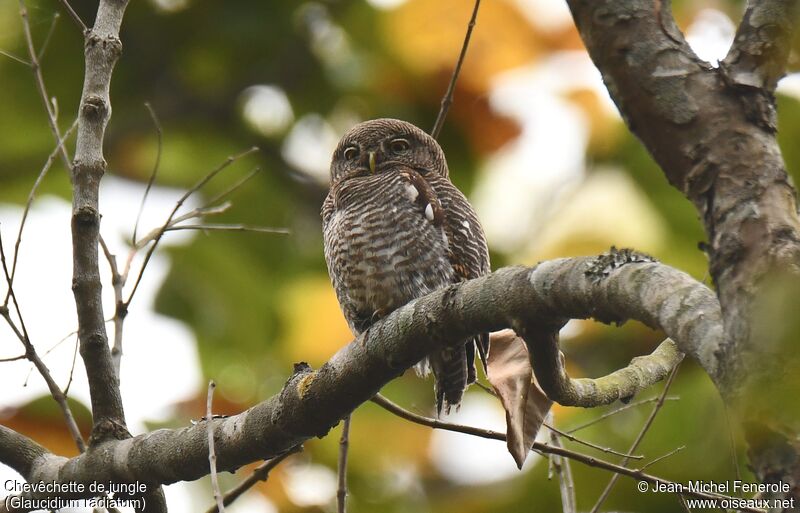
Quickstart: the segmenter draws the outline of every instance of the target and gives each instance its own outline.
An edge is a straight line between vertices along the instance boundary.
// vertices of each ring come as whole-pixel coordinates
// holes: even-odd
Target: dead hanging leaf
[[[533,374],[526,345],[523,340],[512,330],[508,329],[491,334],[488,364],[488,379],[499,397],[506,412],[507,434],[507,446],[518,467],[521,469],[542,424],[553,403],[540,388]]]

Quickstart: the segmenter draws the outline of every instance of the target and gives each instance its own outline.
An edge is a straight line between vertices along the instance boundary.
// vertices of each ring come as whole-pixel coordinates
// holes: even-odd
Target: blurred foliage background
[[[202,193],[212,197],[257,165],[262,171],[233,197],[233,208],[213,221],[287,227],[291,236],[220,232],[198,233],[189,244],[169,248],[170,272],[158,296],[156,310],[185,322],[195,334],[204,379],[196,383],[196,398],[174,406],[166,426],[179,426],[202,415],[206,378],[218,381],[216,410],[234,414],[278,391],[297,360],[319,366],[351,339],[330,286],[323,259],[319,210],[326,191],[329,154],[342,132],[359,120],[395,116],[430,130],[460,47],[473,3],[467,0],[271,1],[148,0],[130,2],[121,33],[124,49],[112,82],[113,117],[108,128],[105,151],[111,175],[145,183],[152,172],[158,141],[144,103],[149,101],[163,126],[164,142],[158,185],[187,188],[229,155],[256,144],[262,150],[210,184]],[[612,245],[635,247],[708,283],[705,255],[697,248],[704,236],[692,206],[666,180],[611,106],[563,4],[554,0],[484,0],[450,114],[441,137],[455,183],[470,196],[483,219],[492,249],[493,267],[602,252]],[[368,403],[355,412],[351,437],[350,512],[416,512],[560,511],[558,485],[541,459],[522,472],[495,473],[493,461],[512,459],[498,442],[476,451],[477,471],[452,454],[445,458],[430,429],[408,424]],[[707,378],[690,362],[685,362],[664,408],[639,451],[652,459],[680,446],[687,447],[649,470],[672,480],[729,479],[747,471],[739,435],[730,432],[722,406]],[[22,204],[53,142],[29,68],[0,55],[0,202]],[[250,511],[332,511],[331,483],[338,447],[337,430],[325,439],[307,442],[305,452],[279,468],[251,494],[264,498],[249,505]],[[662,335],[636,324],[612,328],[588,322],[571,322],[564,334],[564,349],[573,376],[597,376],[627,364],[632,357],[652,350]],[[50,95],[57,99],[61,128],[71,124],[80,95],[83,70],[82,36],[63,11],[41,62]],[[742,8],[741,2],[676,0],[673,4],[677,21],[699,51],[721,58]],[[52,401],[40,400],[5,413],[0,419],[63,454],[74,453]],[[635,407],[577,433],[601,445],[624,451],[639,430],[652,405]],[[795,85],[778,96],[780,136],[789,169],[796,178],[800,166],[800,106]],[[612,510],[666,512],[680,508],[674,496],[637,493],[633,481],[623,478],[606,504]],[[432,384],[409,374],[388,385],[385,394],[416,411],[432,413]],[[16,1],[0,0],[0,50],[20,56],[26,53]],[[574,463],[578,505],[587,511],[611,475]],[[28,1],[34,37],[41,44],[60,8],[55,0]],[[556,425],[566,429],[595,418],[609,409],[556,408]],[[58,161],[39,192],[69,199],[69,181]],[[466,417],[473,403],[483,408],[489,395],[473,386],[462,412]],[[92,20],[97,2],[71,1],[84,20]],[[185,511],[212,503],[204,488]],[[248,472],[222,479],[229,486]],[[467,452],[444,443],[444,453]],[[498,403],[488,407],[502,419]],[[145,369],[128,369],[129,374],[147,374]],[[566,442],[573,450],[592,451]]]

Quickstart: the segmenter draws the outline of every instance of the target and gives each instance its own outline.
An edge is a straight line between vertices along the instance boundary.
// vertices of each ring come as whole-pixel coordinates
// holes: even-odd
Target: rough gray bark
[[[100,279],[98,254],[100,234],[99,185],[107,166],[103,152],[103,144],[106,126],[111,116],[110,87],[113,70],[122,50],[119,32],[128,0],[100,0],[94,25],[86,31],[84,40],[85,60],[84,82],[79,109],[76,148],[71,174],[73,190],[73,201],[71,225],[73,244],[73,276],[72,287],[76,305],[81,356],[85,366],[90,391],[93,422],[90,450],[107,440],[131,437],[127,430],[118,377],[109,348],[102,303],[102,284]],[[146,496],[149,511],[156,513],[166,510],[166,503],[160,487],[153,487]]]
[[[776,411],[765,411],[763,395],[784,394],[787,400],[793,397],[783,376],[798,370],[795,349],[786,343],[776,351],[775,332],[756,319],[758,305],[771,293],[767,288],[770,275],[786,273],[796,279],[800,271],[800,232],[795,191],[789,180],[777,141],[773,91],[784,70],[790,41],[797,18],[797,0],[750,1],[732,47],[718,69],[696,57],[673,20],[668,0],[601,1],[568,0],[577,26],[589,52],[630,129],[642,140],[673,186],[681,190],[696,207],[706,228],[710,269],[722,308],[725,337],[719,353],[719,387],[730,406],[736,409],[751,442],[751,464],[764,482],[779,479],[794,485],[793,495],[800,500],[800,447],[797,418],[793,427],[769,425]]]
[[[593,317],[605,322],[621,322],[630,318],[664,330],[681,350],[693,356],[713,377],[715,348],[721,341],[720,311],[712,291],[683,273],[625,250],[594,258],[576,258],[547,262],[535,268],[506,268],[481,278],[443,289],[414,301],[387,316],[333,356],[318,371],[299,363],[280,393],[238,415],[223,419],[212,419],[218,469],[231,471],[252,461],[274,457],[315,436],[319,438],[362,403],[373,397],[381,387],[444,344],[456,344],[471,334],[511,327],[533,335],[527,341],[539,379],[552,385],[557,396],[561,389],[571,390],[562,397],[567,402],[588,406],[607,403],[609,399],[630,395],[663,378],[662,368],[681,355],[663,346],[652,355],[638,358],[636,377],[628,382],[619,379],[573,380],[581,385],[573,388],[560,382],[573,382],[563,370],[556,350],[555,373],[546,365],[553,346],[538,346],[536,334],[553,332],[538,327],[556,329],[570,318]],[[180,430],[165,429],[123,440],[109,440],[70,460],[41,451],[29,440],[0,426],[0,459],[22,473],[29,481],[89,483],[99,478],[127,483],[137,481],[155,485],[196,479],[208,473],[208,427],[205,421]],[[28,458],[8,454],[30,454]]]
[[[109,95],[111,78],[114,66],[122,50],[119,31],[128,0],[103,0],[99,5],[94,26],[87,31],[85,38],[85,70],[83,90],[80,105],[76,149],[72,170],[73,198],[72,226],[73,244],[73,287],[78,317],[80,353],[85,365],[90,389],[92,412],[94,419],[93,438],[120,437],[126,433],[123,405],[108,343],[102,304],[102,284],[100,279],[98,254],[100,218],[99,205],[99,185],[107,166],[103,153],[103,141],[106,126],[111,115],[111,107]]]

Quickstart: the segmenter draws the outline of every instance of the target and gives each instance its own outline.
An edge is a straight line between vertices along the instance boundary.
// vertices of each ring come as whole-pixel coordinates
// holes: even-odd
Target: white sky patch
[[[777,88],[777,92],[794,98],[800,101],[800,73],[793,73],[782,78],[778,83]]]
[[[194,336],[185,324],[157,313],[153,309],[156,294],[168,272],[169,260],[164,252],[157,250],[152,257],[132,304],[125,323],[121,377],[121,388],[128,426],[133,434],[145,432],[144,421],[165,419],[174,403],[193,397],[201,380],[199,359]],[[45,352],[77,327],[74,299],[71,291],[72,251],[70,228],[71,205],[66,200],[46,195],[35,201],[29,214],[20,249],[15,289],[31,339],[57,383],[63,388],[68,381],[75,343],[74,335],[44,357]],[[144,189],[143,185],[106,175],[101,186],[101,234],[121,264],[127,255],[125,240],[129,239]],[[22,361],[0,363],[0,410],[17,407],[49,393],[41,376],[34,370],[23,386],[31,368],[30,362]],[[151,192],[140,223],[139,237],[161,225],[183,190],[154,187]],[[12,251],[22,211],[21,206],[2,204],[0,208],[0,226],[6,251]],[[69,395],[88,406],[90,402],[85,371],[79,354]],[[0,328],[0,358],[19,355],[22,351],[22,345],[4,323]],[[105,313],[109,318],[114,310],[113,290],[107,263],[101,252],[100,265]],[[189,512],[187,492],[178,484],[169,488],[170,511]],[[168,232],[162,240],[163,246],[187,243],[192,237],[191,231]],[[145,252],[134,260],[128,291],[137,273]],[[18,478],[15,472],[0,464],[0,478]],[[113,324],[107,325],[109,337],[113,337]],[[4,298],[6,288],[3,280],[0,290]],[[196,202],[189,201],[185,208],[193,208]]]
[[[367,3],[373,7],[380,10],[390,10],[396,8],[405,3],[408,0],[367,0]]]
[[[430,458],[441,474],[453,482],[464,485],[477,485],[505,480],[521,474],[504,443],[496,441],[442,430],[434,430],[431,437],[430,448]],[[483,394],[466,394],[459,411],[446,417],[446,421],[505,432],[505,414],[498,400]],[[523,472],[530,469],[540,457],[532,452],[523,467]]]
[[[729,17],[724,13],[715,9],[702,9],[697,15],[686,31],[685,38],[698,57],[708,62],[716,68],[720,60],[724,59],[734,39],[736,27]]]
[[[297,121],[283,142],[282,154],[287,163],[308,175],[321,184],[327,184],[329,180],[329,173],[331,158],[339,139],[339,135],[327,120],[318,114],[307,114]]]
[[[256,85],[248,88],[242,93],[244,100],[242,106],[242,114],[247,123],[261,134],[268,137],[282,133],[287,129],[294,119],[293,109],[285,92],[280,88],[274,85]]]
[[[337,476],[332,470],[325,466],[311,463],[302,463],[287,464],[284,468],[283,481],[286,494],[293,503],[300,507],[323,506],[330,503],[335,497],[337,490]]]
[[[514,0],[514,2],[532,26],[544,32],[555,32],[563,30],[572,25],[573,21],[568,7],[566,1],[562,0]]]
[[[167,13],[171,13],[178,12],[185,9],[189,6],[189,0],[151,0],[154,5],[161,11]]]

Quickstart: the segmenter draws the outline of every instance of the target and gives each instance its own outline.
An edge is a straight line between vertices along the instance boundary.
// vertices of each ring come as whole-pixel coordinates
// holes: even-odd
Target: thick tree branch
[[[23,476],[31,475],[37,463],[41,457],[54,458],[58,458],[49,454],[49,451],[29,438],[14,431],[4,426],[0,425],[0,460]]]
[[[734,42],[722,64],[731,80],[741,86],[762,89],[770,93],[774,92],[778,81],[784,75],[786,63],[791,49],[791,41],[798,14],[798,0],[749,0],[743,19],[738,28]]]
[[[642,141],[661,166],[670,182],[693,202],[703,218],[710,245],[711,271],[725,315],[725,343],[721,348],[722,393],[735,396],[736,378],[742,376],[739,346],[748,344],[752,339],[747,321],[757,283],[774,267],[789,267],[797,272],[800,259],[800,228],[794,191],[789,182],[774,132],[774,106],[764,104],[761,92],[742,89],[731,81],[724,69],[714,69],[694,54],[675,25],[667,2],[640,0],[628,2],[570,0],[569,5],[588,50],[630,128]]]
[[[714,349],[719,343],[719,311],[712,292],[686,275],[656,262],[621,260],[617,257],[577,258],[548,262],[533,269],[521,267],[502,269],[487,276],[443,289],[414,301],[381,320],[340,351],[318,370],[299,363],[280,393],[238,415],[222,419],[211,419],[177,431],[164,429],[125,440],[111,440],[94,445],[93,449],[68,461],[47,455],[32,463],[26,479],[65,482],[90,482],[100,476],[110,481],[162,484],[196,479],[208,473],[208,421],[213,429],[218,469],[230,471],[255,460],[272,458],[315,436],[324,436],[330,429],[362,403],[372,398],[380,388],[443,344],[455,344],[473,334],[511,327],[522,329],[530,325],[542,325],[542,320],[592,316],[607,322],[636,318],[651,326],[662,327],[682,351],[689,353],[714,376]],[[651,373],[650,382],[654,381],[659,373]]]
[[[94,26],[85,33],[85,77],[79,112],[79,119],[75,158],[72,170],[73,196],[72,226],[73,248],[73,288],[78,316],[80,351],[87,371],[94,421],[93,437],[126,437],[125,420],[118,379],[109,349],[102,304],[102,285],[100,280],[98,254],[100,215],[98,203],[100,181],[107,167],[103,154],[103,141],[106,126],[111,115],[109,92],[112,72],[122,48],[118,33],[128,0],[100,0]]]
[[[797,15],[797,0],[750,1],[730,53],[718,69],[697,58],[675,25],[667,0],[633,0],[626,2],[586,0],[567,0],[585,45],[629,127],[641,140],[663,170],[671,184],[683,192],[695,206],[705,226],[711,274],[716,285],[723,315],[724,341],[717,349],[718,370],[711,376],[747,431],[748,444],[762,448],[751,452],[753,465],[762,480],[796,482],[793,495],[800,499],[800,448],[796,442],[800,427],[800,418],[787,419],[786,408],[777,401],[764,398],[793,398],[785,377],[798,374],[800,366],[792,340],[781,340],[776,325],[790,315],[794,299],[769,306],[774,290],[790,290],[800,275],[800,228],[795,191],[789,180],[775,135],[776,119],[773,91],[782,74]],[[764,322],[765,311],[771,309],[773,322]],[[773,312],[784,307],[784,314]]]

